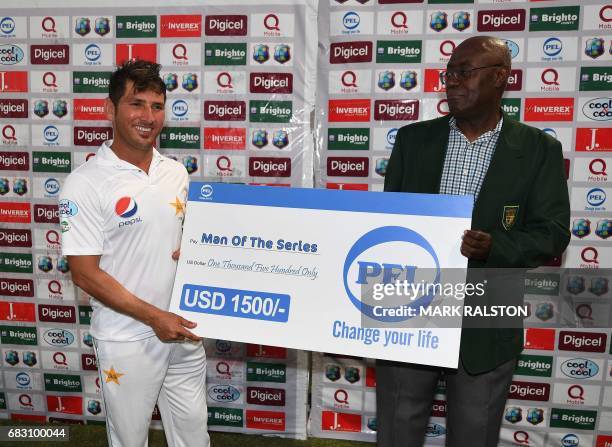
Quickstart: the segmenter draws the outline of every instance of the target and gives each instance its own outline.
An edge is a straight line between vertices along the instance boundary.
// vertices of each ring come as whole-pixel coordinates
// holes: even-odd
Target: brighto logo
[[[391,322],[405,321],[418,313],[420,307],[428,307],[436,292],[425,285],[439,285],[441,270],[437,254],[431,245],[423,236],[411,229],[395,226],[386,226],[374,229],[360,237],[348,252],[343,269],[343,281],[345,290],[350,301],[364,316],[378,321]],[[404,281],[413,285],[424,286],[421,296],[405,297],[411,303],[392,308],[386,308],[379,305],[371,305],[364,301],[368,296],[371,289],[382,284],[393,284]],[[417,266],[408,263],[407,259],[422,266],[424,274],[417,277]],[[401,259],[396,258],[401,252]]]

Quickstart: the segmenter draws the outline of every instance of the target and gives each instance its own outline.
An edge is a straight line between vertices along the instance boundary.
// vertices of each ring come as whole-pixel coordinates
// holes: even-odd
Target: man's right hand
[[[164,342],[180,341],[184,341],[187,339],[194,341],[199,341],[203,338],[197,336],[187,329],[194,329],[197,325],[197,324],[171,312],[160,311],[151,322],[150,325],[159,339]]]

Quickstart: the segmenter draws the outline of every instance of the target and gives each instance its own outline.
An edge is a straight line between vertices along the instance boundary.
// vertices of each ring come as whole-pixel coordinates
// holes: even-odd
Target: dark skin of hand
[[[460,250],[462,255],[463,255],[469,259],[480,260],[485,260],[488,258],[492,244],[492,238],[490,234],[479,230],[465,230],[462,238],[462,242]]]

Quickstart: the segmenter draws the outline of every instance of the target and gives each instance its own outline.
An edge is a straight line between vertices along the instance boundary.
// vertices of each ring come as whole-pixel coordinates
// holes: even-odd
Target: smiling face
[[[162,93],[157,93],[151,90],[146,90],[139,92],[134,92],[134,81],[128,80],[125,90],[125,94],[121,97],[116,105],[108,98],[106,103],[107,117],[113,124],[114,134],[113,147],[123,151],[150,151],[154,147],[155,141],[162,129],[165,117],[164,108],[164,97]]]
[[[505,53],[507,51],[503,42],[488,38],[472,38],[463,42],[454,50],[447,66],[448,71],[455,71],[468,70],[479,67],[491,67],[467,72],[467,79],[456,79],[451,76],[446,82],[446,87],[448,103],[451,114],[457,119],[476,119],[498,113],[502,94],[505,87],[509,71],[509,61]]]

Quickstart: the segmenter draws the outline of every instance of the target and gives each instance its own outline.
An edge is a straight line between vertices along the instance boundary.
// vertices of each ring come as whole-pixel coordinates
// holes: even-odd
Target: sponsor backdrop
[[[110,74],[116,64],[130,58],[144,58],[161,63],[168,92],[165,127],[159,141],[160,151],[184,164],[193,179],[284,186],[312,186],[313,142],[310,121],[314,104],[316,39],[306,39],[306,30],[316,29],[316,4],[310,0],[248,2],[175,2],[171,9],[162,3],[137,0],[130,2],[98,1],[95,9],[87,2],[55,2],[56,7],[38,7],[39,2],[25,1],[20,6],[0,9],[0,338],[2,359],[0,365],[0,417],[22,420],[49,420],[73,423],[102,423],[104,412],[89,326],[91,310],[88,297],[71,282],[68,264],[60,254],[62,232],[56,200],[67,174],[93,156],[100,142],[112,138],[112,127],[105,119],[104,106]],[[209,423],[212,430],[278,434],[298,438],[306,438],[307,353],[256,345],[245,345],[215,340],[207,342]]]
[[[603,1],[449,0],[322,0],[319,4],[319,47],[315,187],[382,191],[388,159],[399,127],[408,123],[435,118],[449,113],[439,74],[445,67],[454,48],[464,39],[481,33],[504,38],[512,54],[513,69],[503,104],[504,111],[513,118],[542,129],[562,142],[571,197],[573,236],[568,252],[554,265],[583,270],[561,272],[546,267],[528,277],[526,301],[531,307],[526,351],[520,359],[503,422],[502,445],[564,447],[568,446],[612,446],[612,374],[610,329],[583,329],[610,326],[609,274],[600,269],[612,267],[612,205],[612,179],[608,174],[612,161],[612,68],[612,3]],[[370,360],[313,354],[311,435],[374,441],[376,428],[375,401],[375,371]],[[433,404],[427,435],[429,445],[444,444],[446,407],[443,382]],[[581,329],[557,329],[571,323]]]
[[[428,119],[448,113],[439,76],[454,47],[466,36],[483,33],[504,37],[513,54],[513,71],[503,108],[510,116],[541,128],[562,142],[571,194],[573,239],[569,249],[556,265],[583,270],[562,274],[545,268],[527,279],[527,299],[532,309],[526,350],[520,360],[503,424],[504,445],[541,446],[606,446],[612,444],[612,375],[610,329],[587,329],[610,326],[609,279],[600,269],[612,267],[610,256],[612,221],[608,168],[612,158],[612,70],[612,4],[595,0],[576,1],[416,0],[325,0],[315,1],[213,2],[177,1],[172,9],[132,0],[129,8],[117,1],[101,0],[94,9],[88,3],[58,2],[50,9],[27,0],[0,10],[0,336],[2,360],[0,368],[0,418],[101,423],[105,412],[98,391],[95,359],[88,330],[91,309],[84,293],[73,286],[66,261],[60,256],[61,236],[56,199],[66,175],[93,155],[100,142],[113,136],[102,109],[110,72],[116,63],[131,57],[152,58],[162,63],[168,91],[167,125],[158,142],[161,151],[182,161],[194,179],[292,186],[313,186],[330,188],[380,190],[396,129],[407,122]],[[305,436],[307,370],[304,352],[208,340],[210,429]],[[375,379],[372,361],[314,354],[311,435],[371,441],[375,439]],[[444,440],[444,383],[433,405],[428,437],[433,445]],[[317,95],[314,132],[310,130],[315,91]],[[582,329],[558,329],[568,320]],[[320,50],[318,65],[314,53],[318,42]]]

